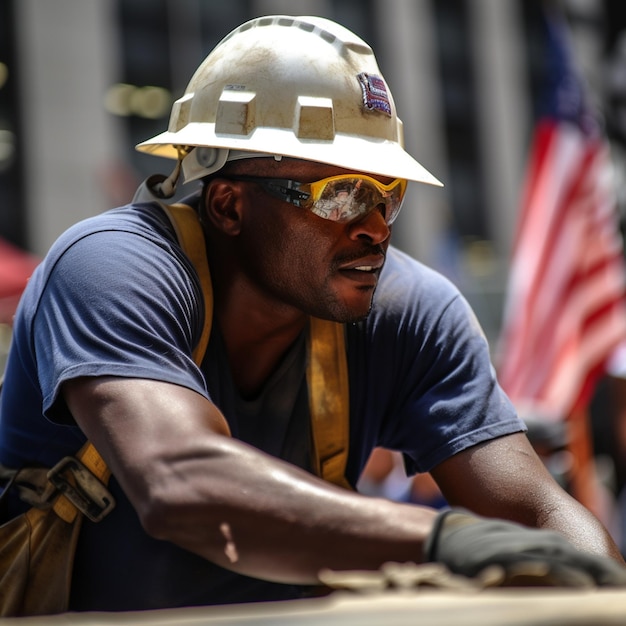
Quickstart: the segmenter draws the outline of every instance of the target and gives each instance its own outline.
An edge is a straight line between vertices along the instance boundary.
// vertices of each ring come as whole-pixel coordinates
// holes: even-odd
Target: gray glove
[[[451,572],[468,577],[482,577],[489,570],[498,570],[500,578],[497,584],[504,586],[555,586],[578,587],[603,586],[626,586],[626,569],[609,557],[603,557],[577,550],[564,536],[555,531],[535,529],[502,520],[481,518],[460,509],[450,509],[439,514],[424,547],[426,561],[443,563]]]

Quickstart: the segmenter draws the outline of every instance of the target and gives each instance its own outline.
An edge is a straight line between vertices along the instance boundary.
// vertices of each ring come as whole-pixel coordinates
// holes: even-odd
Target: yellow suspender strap
[[[311,317],[308,348],[307,378],[312,431],[314,472],[329,482],[351,489],[345,477],[345,472],[349,446],[349,384],[344,329],[342,324]]]
[[[200,367],[208,345],[212,326],[213,304],[213,297],[212,284],[206,251],[206,246],[203,232],[197,214],[190,206],[182,204],[161,205],[166,211],[175,230],[179,242],[183,250],[195,268],[200,280],[204,301],[205,321],[201,337],[193,352],[194,363]]]
[[[343,325],[311,317],[308,346],[307,377],[313,448],[312,456],[315,473],[327,481],[349,488],[345,475],[349,444],[349,390],[347,360]],[[199,345],[194,353],[201,356],[194,361],[199,365],[207,346],[211,328],[213,297],[203,232],[196,213],[190,206],[180,204],[165,207],[174,227],[181,246],[195,267],[200,279],[205,300],[205,328]]]

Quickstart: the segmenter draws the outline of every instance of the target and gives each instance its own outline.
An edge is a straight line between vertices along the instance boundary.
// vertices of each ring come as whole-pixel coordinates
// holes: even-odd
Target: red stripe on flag
[[[590,397],[590,391],[610,354],[626,337],[625,275],[621,237],[617,228],[614,193],[607,148],[596,138],[586,137],[576,125],[551,121],[538,124],[532,148],[518,229],[514,246],[505,314],[498,358],[500,383],[520,410],[530,410],[561,420]]]

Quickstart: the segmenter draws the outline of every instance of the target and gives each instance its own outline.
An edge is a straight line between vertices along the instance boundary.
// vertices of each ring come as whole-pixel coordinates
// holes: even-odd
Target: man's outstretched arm
[[[384,562],[423,562],[428,547],[432,558],[445,562],[445,545],[458,546],[445,531],[449,525],[436,525],[437,512],[428,508],[366,497],[334,486],[230,437],[224,417],[212,403],[187,388],[155,381],[113,378],[81,378],[64,384],[63,394],[79,426],[100,452],[136,510],[148,534],[174,543],[214,562],[244,574],[270,580],[299,584],[317,583],[319,570],[378,569]],[[528,538],[527,529],[504,523],[509,538],[524,533],[524,550],[533,557],[555,543],[543,532]],[[596,580],[622,583],[613,560],[593,556],[603,574]],[[574,561],[579,552],[563,540],[558,548],[566,560]],[[500,544],[505,552],[511,550],[509,539]],[[481,519],[471,535],[482,534]]]

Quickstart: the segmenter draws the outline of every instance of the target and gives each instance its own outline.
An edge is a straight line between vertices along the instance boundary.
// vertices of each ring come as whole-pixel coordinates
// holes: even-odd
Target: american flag
[[[535,128],[512,258],[497,360],[500,383],[522,414],[556,421],[565,419],[586,406],[611,354],[626,337],[625,273],[622,241],[618,226],[616,197],[608,146],[585,101],[582,82],[574,69],[563,21],[547,16],[547,105]]]

